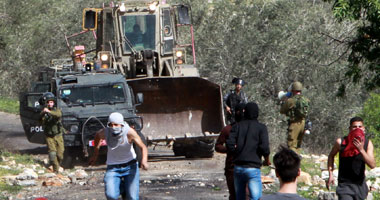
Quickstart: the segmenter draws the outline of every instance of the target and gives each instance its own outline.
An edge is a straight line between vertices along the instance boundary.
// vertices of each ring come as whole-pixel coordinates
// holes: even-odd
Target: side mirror
[[[190,20],[189,11],[189,6],[181,5],[177,7],[178,17],[179,24],[185,25],[189,25],[191,24]]]
[[[141,93],[137,93],[136,98],[137,103],[136,101],[136,103],[139,104],[143,103],[143,94]]]
[[[96,30],[97,28],[97,9],[89,8],[85,8],[83,11],[83,18],[82,29],[85,31],[92,30]]]
[[[134,128],[137,131],[141,131],[143,128],[143,118],[138,116],[138,117],[133,118],[131,119],[127,119],[126,121],[129,125],[129,126]]]

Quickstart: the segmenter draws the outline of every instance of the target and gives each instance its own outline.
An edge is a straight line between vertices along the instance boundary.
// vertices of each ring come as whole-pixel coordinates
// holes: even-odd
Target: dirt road
[[[228,193],[223,173],[225,155],[215,153],[214,159],[186,159],[183,157],[175,157],[170,149],[159,146],[155,148],[149,146],[149,164],[150,166],[148,171],[141,171],[140,178],[140,199],[151,199],[155,200],[168,199],[206,199],[210,200],[215,199],[228,199]],[[101,165],[93,167],[89,167],[83,162],[77,163],[76,168],[83,168],[89,175],[87,182],[80,182],[73,184],[68,184],[58,187],[35,186],[26,188],[26,190],[19,194],[17,198],[22,199],[33,199],[37,197],[44,197],[55,200],[66,199],[86,199],[90,200],[97,199],[105,199],[104,192],[103,178],[106,165]],[[47,159],[47,150],[45,146],[41,145],[32,144],[28,142],[24,135],[19,116],[0,112],[0,146],[10,150],[33,155],[37,159]]]

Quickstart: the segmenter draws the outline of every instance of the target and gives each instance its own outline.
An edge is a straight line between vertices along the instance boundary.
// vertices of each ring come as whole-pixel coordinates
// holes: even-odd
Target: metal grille
[[[105,127],[107,123],[107,118],[96,118],[100,120],[100,122],[94,118],[87,120],[89,119],[84,120],[81,122],[81,126],[84,130],[81,129],[81,135],[83,130],[83,136],[82,136],[84,144],[88,144],[89,139],[90,140],[93,140],[96,132],[103,128],[102,123]]]

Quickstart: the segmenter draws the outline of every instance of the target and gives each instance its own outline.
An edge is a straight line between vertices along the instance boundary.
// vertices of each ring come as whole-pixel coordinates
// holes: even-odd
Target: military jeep
[[[45,71],[42,80],[33,84],[30,92],[25,93],[20,96],[20,114],[23,127],[28,140],[33,143],[45,144],[45,138],[44,131],[40,122],[40,113],[44,106],[39,100],[44,92],[52,92],[56,97],[56,106],[62,110],[62,122],[66,132],[63,136],[64,137],[66,160],[76,156],[81,156],[88,157],[89,153],[88,147],[93,146],[93,141],[95,132],[106,126],[109,114],[113,112],[118,112],[122,113],[128,123],[137,130],[144,141],[145,139],[141,132],[143,125],[142,118],[136,115],[136,108],[143,100],[141,93],[134,96],[132,91],[123,75],[116,73],[116,71],[109,70],[106,72],[101,73],[89,72],[78,72],[62,71],[54,73],[54,77],[47,78],[49,73]]]

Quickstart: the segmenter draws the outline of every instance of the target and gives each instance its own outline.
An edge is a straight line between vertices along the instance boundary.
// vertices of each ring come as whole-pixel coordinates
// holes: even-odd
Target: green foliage
[[[15,156],[15,158],[14,158],[17,163],[26,164],[31,164],[35,163],[34,159],[29,155],[25,154],[17,154],[19,155]]]
[[[260,120],[268,125],[271,147],[275,148],[280,144],[286,142],[287,121],[285,116],[279,114],[279,107],[277,97],[278,92],[285,89],[295,80],[301,81],[305,86],[304,95],[310,99],[310,119],[313,123],[312,134],[305,136],[303,148],[307,151],[326,152],[330,149],[334,139],[342,135],[348,119],[360,111],[363,102],[367,96],[360,86],[347,83],[345,89],[345,99],[336,98],[335,93],[346,78],[344,72],[349,70],[346,61],[347,46],[341,45],[354,34],[350,31],[358,25],[350,22],[337,23],[331,14],[331,5],[323,1],[285,0],[233,0],[225,1],[215,0],[211,1],[199,0],[171,0],[175,3],[186,3],[191,5],[196,46],[197,63],[202,76],[221,85],[224,92],[230,89],[232,77],[241,77],[248,83],[244,88],[250,100],[257,102],[260,108]],[[16,97],[18,93],[30,87],[31,81],[37,80],[39,68],[47,66],[52,58],[67,58],[69,54],[64,39],[64,34],[70,35],[81,31],[82,9],[86,7],[100,7],[103,1],[97,0],[88,1],[80,0],[68,1],[46,0],[23,1],[19,0],[4,0],[4,5],[0,9],[0,26],[0,95]],[[72,45],[85,45],[87,50],[91,50],[94,40],[90,34],[73,40]]]
[[[0,182],[0,199],[4,199],[4,200],[8,199],[9,194],[16,194],[20,191],[21,191],[23,187],[21,186],[17,186],[17,185],[15,186],[7,184],[1,181]]]
[[[356,36],[349,39],[346,42],[351,51],[348,58],[349,63],[349,67],[346,72],[346,76],[352,79],[354,83],[364,82],[366,89],[371,90],[380,87],[380,60],[379,56],[380,52],[380,45],[379,41],[380,37],[380,1],[376,0],[355,1],[349,0],[335,0],[333,7],[333,14],[341,22],[345,20],[358,22],[356,28]]]
[[[103,1],[88,1],[78,0],[70,1],[48,0],[20,1],[22,0],[4,0],[0,9],[1,14],[0,25],[0,95],[16,97],[18,93],[25,90],[30,86],[30,81],[38,79],[38,72],[41,67],[49,66],[50,60],[54,58],[66,58],[70,56],[68,49],[65,43],[65,34],[70,35],[81,31],[81,24],[82,10],[84,6],[89,7],[94,6],[101,7]],[[89,44],[92,40],[94,43],[94,38],[82,36],[73,41],[72,45],[83,44]]]
[[[372,93],[371,93],[370,97],[365,101],[363,109],[361,116],[365,122],[366,129],[369,133],[373,134],[375,138],[380,140],[380,106],[379,108],[380,102],[380,94]],[[379,147],[380,147],[380,146],[376,146]]]
[[[373,199],[380,199],[380,193],[378,192],[374,192],[372,193],[373,195]]]
[[[317,199],[316,195],[314,193],[314,188],[307,186],[309,187],[308,190],[298,190],[297,193],[301,196],[307,199]],[[298,184],[298,188],[299,188],[306,185],[302,184]]]
[[[271,168],[272,167],[267,166],[263,166],[261,169],[261,173],[262,175],[266,175],[270,174]]]
[[[362,111],[360,115],[363,119],[365,124],[366,130],[367,133],[372,137],[371,139],[374,145],[375,153],[375,154],[378,158],[380,155],[380,106],[379,108],[380,102],[380,94],[372,93],[371,92],[370,98],[368,98],[364,104],[363,110]],[[375,159],[378,160],[380,159]]]
[[[221,191],[221,188],[217,186],[216,186],[212,188],[214,191]]]
[[[344,134],[342,130],[348,119],[354,115],[352,111],[359,110],[362,102],[366,98],[366,94],[362,92],[360,87],[349,84],[350,88],[346,90],[346,99],[339,99],[335,95],[345,77],[344,73],[347,63],[339,57],[347,51],[335,38],[352,35],[350,31],[352,24],[348,23],[338,24],[330,14],[331,9],[328,4],[318,1],[304,1],[300,0],[288,1],[245,0],[241,1],[215,1],[211,4],[206,5],[201,1],[194,0],[189,2],[192,7],[195,28],[196,48],[198,64],[202,75],[221,85],[225,91],[231,88],[231,81],[233,77],[242,77],[247,83],[244,89],[249,96],[249,100],[257,102],[260,108],[260,120],[267,124],[270,134],[270,141],[272,148],[276,148],[279,144],[286,142],[286,132],[287,124],[286,117],[279,114],[277,95],[280,90],[284,90],[295,80],[301,81],[305,86],[304,94],[310,101],[310,110],[309,115],[314,127],[312,134],[304,137],[304,148],[318,152],[328,152],[335,138]],[[358,94],[359,98],[352,98],[354,93]]]
[[[13,99],[0,97],[0,111],[16,114],[20,113],[19,112],[19,103],[18,101]]]
[[[319,164],[315,163],[313,159],[303,158],[301,162],[301,171],[308,173],[312,178],[315,174],[316,175],[320,176],[321,170],[319,168]]]
[[[18,163],[22,163],[24,164],[26,163],[30,163],[30,160],[32,160],[31,156],[22,155],[11,153],[7,151],[3,150],[0,149],[0,156],[1,160],[0,161],[0,165],[4,165],[7,163],[2,159],[15,160],[17,164]],[[0,199],[8,199],[9,194],[15,194],[22,190],[22,186],[17,186],[7,184],[3,178],[1,181],[0,179]],[[16,175],[22,172],[22,170],[16,169],[8,169],[0,168],[0,177],[8,175]]]
[[[35,161],[31,155],[24,154],[12,153],[6,150],[0,150],[0,156],[7,157],[5,158],[10,158],[16,162],[16,163],[25,164],[31,164],[35,163]],[[5,161],[1,161],[0,164],[3,162]]]
[[[8,169],[0,168],[0,178],[1,176],[10,175],[16,175],[22,172],[21,170],[12,169]]]
[[[339,20],[342,21],[347,19],[352,20],[359,20],[363,17],[367,18],[369,20],[374,20],[372,21],[380,20],[379,14],[378,12],[380,9],[380,2],[377,0],[356,1],[346,0],[336,0],[334,4],[333,12],[335,17]],[[360,13],[364,11],[366,11],[366,13]]]

